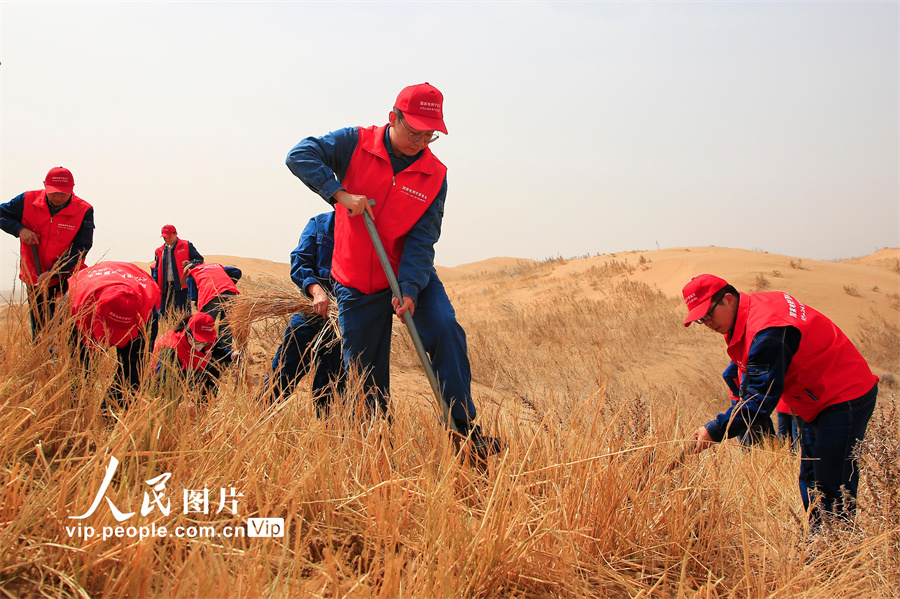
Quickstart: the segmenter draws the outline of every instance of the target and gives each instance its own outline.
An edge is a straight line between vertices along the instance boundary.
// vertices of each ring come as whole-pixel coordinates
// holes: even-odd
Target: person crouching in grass
[[[105,261],[80,271],[70,280],[69,301],[76,328],[75,341],[82,363],[89,366],[93,349],[116,348],[118,365],[114,380],[100,409],[106,414],[108,409],[107,397],[118,407],[126,407],[131,403],[124,392],[138,390],[148,350],[153,344],[157,333],[158,315],[156,309],[160,296],[158,287],[148,274],[132,263]]]
[[[218,374],[211,362],[212,349],[217,339],[215,320],[208,314],[201,312],[189,317],[185,316],[176,325],[156,342],[153,353],[153,366],[154,372],[161,385],[165,385],[169,381],[184,381],[191,388],[199,387],[202,391],[202,400],[204,404],[209,395],[217,393],[218,386]]]
[[[828,318],[784,292],[740,293],[723,279],[708,273],[693,278],[682,290],[689,312],[683,324],[701,324],[724,337],[729,357],[737,366],[741,376],[740,397],[728,410],[693,433],[691,451],[699,452],[724,439],[743,435],[759,418],[768,419],[781,398],[798,418],[802,461],[799,476],[800,491],[813,530],[818,528],[823,514],[853,518],[859,479],[859,471],[853,448],[863,439],[876,402],[878,377],[872,373],[866,361],[842,331]],[[821,496],[818,502],[811,495],[814,490]],[[849,505],[844,504],[844,492],[849,496]]]

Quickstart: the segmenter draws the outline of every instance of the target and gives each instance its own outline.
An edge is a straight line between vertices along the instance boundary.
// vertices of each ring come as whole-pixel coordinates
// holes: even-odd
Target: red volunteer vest
[[[179,238],[173,250],[173,257],[182,290],[187,287],[186,276],[181,265],[183,261],[190,260],[189,253],[188,241]],[[162,272],[163,253],[165,249],[165,243],[155,250],[156,271],[160,289],[163,289],[166,282],[166,273]]]
[[[156,284],[148,274],[136,265],[124,262],[106,261],[80,271],[70,280],[69,295],[71,302],[72,313],[76,318],[76,325],[84,338],[101,344],[103,340],[95,338],[93,326],[94,307],[98,293],[109,286],[124,285],[137,293],[142,299],[139,315],[141,324],[132,331],[129,336],[119,341],[115,346],[123,347],[140,334],[141,328],[149,319],[153,308],[159,300],[160,292]]]
[[[822,410],[828,406],[856,399],[867,393],[879,381],[859,352],[842,331],[825,316],[784,292],[764,292],[749,294],[741,294],[734,332],[731,339],[726,338],[728,354],[737,365],[742,375],[746,374],[747,358],[752,340],[759,331],[772,327],[794,326],[801,332],[800,345],[786,373],[782,398],[787,407],[806,422],[812,422]]]
[[[179,368],[183,371],[200,371],[205,369],[209,363],[212,347],[211,345],[206,352],[195,352],[186,338],[185,331],[178,332],[171,330],[158,339],[154,347],[153,358],[153,368],[155,368],[159,361],[158,356],[163,348],[170,348],[174,349],[179,363]]]
[[[39,235],[38,254],[42,273],[51,270],[60,256],[69,249],[83,222],[84,216],[92,206],[73,194],[68,204],[55,215],[51,217],[44,190],[25,191],[22,224]],[[32,248],[27,244],[20,242],[21,256],[20,279],[27,284],[34,285],[37,281],[37,277]],[[53,277],[49,283],[51,285],[58,283],[58,277]],[[71,271],[76,272],[83,266],[82,262]]]
[[[359,139],[342,184],[349,193],[362,195],[375,200],[374,222],[396,276],[399,272],[399,266],[407,234],[437,196],[445,178],[447,169],[426,146],[420,159],[395,176],[383,140],[387,126],[373,127],[359,128]],[[333,255],[332,276],[342,284],[367,294],[382,291],[390,286],[382,268],[362,216],[350,218],[344,206],[335,205],[335,246]]]
[[[223,292],[231,292],[238,294],[238,289],[221,264],[214,263],[198,265],[189,272],[197,285],[198,295],[197,305],[201,311],[205,305],[213,298]]]

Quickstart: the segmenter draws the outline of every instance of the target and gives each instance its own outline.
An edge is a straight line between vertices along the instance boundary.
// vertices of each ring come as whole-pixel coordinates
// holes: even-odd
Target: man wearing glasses
[[[209,395],[214,395],[218,388],[218,370],[211,360],[212,349],[217,339],[216,322],[208,313],[199,312],[191,316],[184,315],[174,328],[157,340],[153,352],[152,368],[158,379],[164,383],[170,379],[188,380],[193,387],[194,383],[203,390],[201,401],[206,401]]]
[[[784,292],[740,293],[724,280],[713,275],[705,274],[693,278],[682,290],[689,312],[684,325],[701,324],[724,336],[728,354],[741,374],[740,397],[728,410],[697,430],[692,437],[694,451],[698,452],[723,439],[742,435],[760,419],[768,419],[781,399],[799,417],[802,461],[799,477],[800,492],[807,511],[811,503],[810,490],[816,490],[823,497],[810,516],[812,527],[817,526],[822,512],[852,517],[860,473],[852,449],[863,438],[876,401],[878,377],[872,373],[867,363],[843,332],[828,318]],[[846,513],[840,513],[845,488],[852,499]]]
[[[287,166],[305,185],[335,207],[335,244],[332,269],[342,331],[345,366],[363,371],[369,411],[389,414],[390,373],[389,368],[392,316],[415,315],[416,326],[431,360],[458,430],[465,435],[471,432],[476,448],[483,439],[473,421],[477,413],[470,394],[471,378],[465,332],[456,320],[455,313],[434,267],[434,245],[439,239],[447,189],[446,168],[433,154],[430,147],[446,129],[443,118],[441,92],[427,82],[402,89],[384,126],[342,128],[323,136],[304,139],[288,153]],[[364,223],[363,212],[368,212],[374,221],[401,288],[402,298],[394,298]]]

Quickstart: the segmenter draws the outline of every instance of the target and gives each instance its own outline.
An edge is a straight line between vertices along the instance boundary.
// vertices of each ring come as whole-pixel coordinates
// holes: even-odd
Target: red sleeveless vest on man
[[[149,321],[152,310],[159,300],[160,292],[156,284],[146,272],[134,264],[122,262],[106,261],[82,270],[70,281],[69,294],[71,302],[72,313],[76,318],[76,324],[83,336],[95,342],[101,341],[97,337],[93,321],[96,309],[96,297],[103,289],[117,285],[125,286],[141,299],[141,303],[138,315],[141,322],[124,338],[114,344],[118,347],[123,347],[140,334],[141,327]]]
[[[186,276],[183,271],[182,265],[183,261],[190,260],[189,255],[189,248],[188,241],[179,238],[176,242],[173,252],[174,266],[178,276],[181,288],[183,289],[187,287]],[[163,254],[166,246],[164,244],[155,250],[155,254],[157,279],[161,290],[165,288],[167,273],[162,271],[163,265]]]
[[[200,310],[212,299],[223,292],[239,293],[238,289],[221,264],[211,263],[197,266],[188,273],[192,276],[197,286],[198,299],[197,300],[197,305]]]
[[[878,377],[872,373],[866,361],[848,338],[830,319],[784,292],[741,293],[733,336],[726,340],[728,344],[727,352],[742,374],[746,374],[747,359],[752,340],[759,331],[772,327],[794,326],[801,332],[800,345],[792,360],[785,377],[782,399],[795,414],[807,422],[812,422],[825,407],[863,397],[878,381]]]
[[[348,193],[362,195],[375,200],[374,221],[395,275],[399,275],[399,266],[407,234],[432,203],[441,189],[447,170],[427,146],[418,160],[401,172],[394,175],[390,159],[383,143],[386,127],[359,128],[359,139],[346,173],[341,183]],[[332,267],[332,277],[341,284],[369,294],[387,289],[389,285],[367,230],[362,216],[350,218],[344,206],[335,205],[335,244]]]
[[[42,272],[50,271],[61,256],[69,249],[83,222],[86,213],[92,206],[73,194],[68,204],[55,215],[51,216],[44,189],[25,192],[22,224],[39,235],[38,255]],[[20,242],[21,256],[20,279],[31,286],[37,283],[37,276],[32,249],[25,242]],[[83,265],[82,261],[71,271],[74,275]],[[59,279],[54,276],[49,282],[50,286],[58,283]]]
[[[211,350],[211,346],[204,352],[194,351],[186,337],[185,331],[178,332],[171,330],[159,338],[154,346],[152,366],[155,369],[158,362],[158,355],[163,348],[170,348],[174,349],[179,363],[179,368],[184,371],[200,371],[206,368],[210,360]]]

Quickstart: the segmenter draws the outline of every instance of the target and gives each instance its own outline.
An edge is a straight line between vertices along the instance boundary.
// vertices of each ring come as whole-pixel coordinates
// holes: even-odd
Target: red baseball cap
[[[704,317],[709,309],[713,295],[728,285],[727,281],[714,275],[708,274],[703,274],[694,277],[683,289],[683,296],[689,312],[684,322],[685,328],[693,322]]]
[[[177,231],[174,225],[170,225],[166,224],[168,225],[163,226],[161,230],[161,236],[164,237],[169,236],[167,235],[177,234]]]
[[[189,319],[187,326],[195,340],[201,343],[212,343],[216,341],[217,336],[216,331],[215,320],[208,314],[202,312],[198,312]]]
[[[44,181],[45,191],[48,193],[65,193],[70,194],[73,192],[74,180],[72,173],[67,169],[60,166],[51,169],[47,174]]]
[[[406,87],[400,92],[395,102],[394,106],[402,112],[404,118],[412,128],[422,131],[437,131],[447,134],[447,130],[443,120],[442,106],[443,102],[443,96],[439,90],[427,82]]]
[[[135,337],[138,328],[142,325],[140,313],[143,302],[141,296],[127,285],[120,284],[106,287],[99,292],[96,299],[96,316],[93,320],[91,336],[95,341],[104,341],[113,346],[117,346]]]

